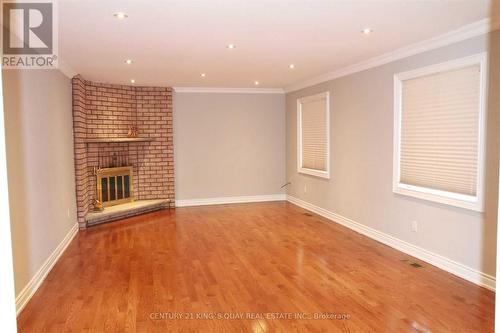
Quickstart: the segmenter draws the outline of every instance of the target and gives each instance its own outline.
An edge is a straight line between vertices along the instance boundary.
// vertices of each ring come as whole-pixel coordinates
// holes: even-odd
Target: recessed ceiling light
[[[236,45],[234,44],[228,44],[226,47],[229,49],[235,49]]]
[[[122,12],[117,12],[113,14],[114,17],[120,20],[122,20],[128,17],[128,15],[126,13]]]
[[[361,31],[361,32],[366,35],[369,35],[374,31],[370,28],[366,28]]]
[[[254,85],[259,85],[259,81],[254,81]]]
[[[295,67],[295,65],[294,64],[290,64],[289,67],[290,69],[294,69]]]
[[[135,79],[131,79],[130,81],[133,85],[135,83]]]
[[[129,59],[125,60],[125,63],[128,64],[132,64],[133,62],[133,60]]]
[[[206,74],[205,73],[201,73],[200,76],[202,77],[206,77]]]

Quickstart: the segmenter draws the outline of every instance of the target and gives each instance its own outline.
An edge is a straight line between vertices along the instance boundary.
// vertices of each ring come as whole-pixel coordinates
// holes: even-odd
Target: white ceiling
[[[255,87],[253,82],[258,79],[260,88],[283,88],[328,72],[336,70],[407,45],[434,37],[488,17],[489,1],[485,0],[370,0],[182,0],[59,0],[59,53],[64,62],[87,79],[104,82],[129,84],[131,77],[139,85],[218,87]],[[121,22],[112,16],[119,11],[127,13],[129,17]],[[375,31],[369,36],[363,35],[360,30],[368,26]],[[230,42],[237,46],[233,51],[225,48]],[[135,60],[131,66],[123,62],[128,58]],[[295,64],[295,70],[288,69],[291,63]],[[205,78],[200,78],[200,73],[207,73]]]

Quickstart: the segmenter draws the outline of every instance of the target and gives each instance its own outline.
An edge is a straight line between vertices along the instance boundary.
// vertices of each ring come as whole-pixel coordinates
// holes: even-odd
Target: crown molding
[[[176,93],[229,93],[252,94],[281,94],[295,91],[325,82],[372,68],[376,67],[414,55],[449,45],[468,39],[488,33],[488,32],[500,29],[500,17],[492,19],[485,19],[475,22],[453,31],[419,42],[404,47],[357,63],[352,65],[311,78],[304,81],[287,86],[284,88],[236,88],[214,87],[172,87]],[[58,68],[67,78],[72,78],[78,74],[74,69],[61,59],[58,60]]]
[[[58,62],[58,69],[66,76],[71,79],[78,74],[74,69],[61,59],[59,59]]]
[[[286,92],[280,88],[234,88],[212,87],[172,87],[176,93],[229,93],[252,94],[283,94]]]
[[[499,28],[499,22],[495,21],[491,22],[490,19],[484,19],[442,35],[409,45],[381,55],[357,63],[295,84],[290,85],[284,88],[285,93],[296,91],[308,87],[362,71],[379,66],[411,56],[443,47],[478,36],[482,35]]]

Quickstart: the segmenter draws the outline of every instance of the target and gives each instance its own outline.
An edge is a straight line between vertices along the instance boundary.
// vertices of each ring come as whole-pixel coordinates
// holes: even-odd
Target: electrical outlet
[[[304,193],[307,193],[307,185],[304,185]]]
[[[418,221],[412,221],[411,228],[412,232],[417,232],[418,230]]]
[[[71,209],[67,208],[67,217],[69,220],[70,216],[70,210]]]

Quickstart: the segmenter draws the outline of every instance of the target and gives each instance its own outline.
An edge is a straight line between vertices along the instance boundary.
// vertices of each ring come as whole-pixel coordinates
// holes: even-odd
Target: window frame
[[[484,211],[485,155],[486,121],[487,90],[488,88],[488,53],[484,52],[478,54],[409,71],[400,73],[394,75],[394,137],[393,141],[394,145],[393,149],[393,193],[399,194],[412,197],[480,212]],[[402,82],[406,80],[412,79],[466,67],[479,64],[481,73],[480,78],[479,96],[478,147],[476,190],[476,196],[465,195],[458,193],[434,189],[401,183],[400,179],[400,152],[402,101]]]
[[[330,119],[330,91],[325,92],[303,97],[297,99],[297,169],[298,173],[329,179],[330,177],[330,126],[331,128]],[[325,99],[326,103],[325,110],[326,119],[325,119],[327,127],[326,132],[326,144],[327,148],[326,157],[326,171],[321,170],[306,168],[302,167],[303,163],[302,130],[302,107],[303,103],[318,100]]]

